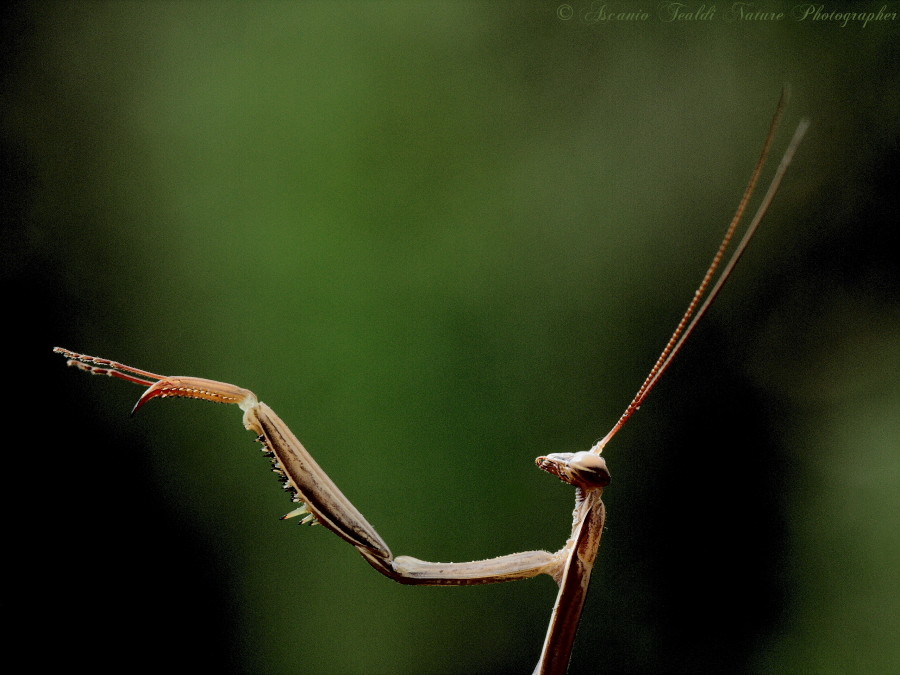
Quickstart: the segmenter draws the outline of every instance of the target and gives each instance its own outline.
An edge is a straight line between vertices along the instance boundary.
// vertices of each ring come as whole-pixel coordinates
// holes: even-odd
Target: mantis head
[[[562,481],[581,488],[605,488],[610,482],[610,476],[605,459],[597,454],[586,451],[581,451],[576,453],[553,453],[546,456],[540,456],[535,461],[539,468],[558,477]]]

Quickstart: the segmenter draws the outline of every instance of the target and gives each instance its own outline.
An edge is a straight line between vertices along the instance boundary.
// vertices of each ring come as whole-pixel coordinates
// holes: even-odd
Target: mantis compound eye
[[[585,488],[601,488],[607,486],[610,482],[610,476],[605,459],[598,455],[587,451],[581,451],[576,453],[554,453],[536,458],[536,463],[539,468],[556,476],[566,483]]]
[[[610,484],[611,478],[604,458],[596,454],[585,451],[581,451],[574,454],[569,464],[570,471],[578,478],[578,481],[588,486],[597,487],[604,487]]]

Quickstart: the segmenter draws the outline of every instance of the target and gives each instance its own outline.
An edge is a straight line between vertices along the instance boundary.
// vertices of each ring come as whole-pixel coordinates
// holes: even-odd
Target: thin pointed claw
[[[146,403],[153,398],[180,397],[197,399],[229,404],[236,404],[246,411],[250,407],[257,403],[255,395],[250,391],[231,384],[195,377],[165,377],[156,382],[145,391],[134,406],[132,416]]]
[[[309,511],[305,504],[301,506],[280,517],[280,520],[285,520],[301,515],[305,514],[309,514]]]
[[[133,407],[129,414],[131,418],[136,414],[139,409],[150,399],[150,397],[146,397],[146,393],[140,397]]]

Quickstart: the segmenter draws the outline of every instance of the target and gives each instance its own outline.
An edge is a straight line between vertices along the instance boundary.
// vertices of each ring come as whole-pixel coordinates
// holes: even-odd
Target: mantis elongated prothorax
[[[406,556],[395,557],[379,534],[326,474],[280,417],[251,391],[226,383],[194,377],[160,375],[112,361],[55,348],[70,364],[93,374],[110,376],[148,387],[135,405],[133,413],[152,398],[183,397],[237,405],[242,409],[244,426],[255,434],[297,507],[282,518],[302,517],[302,523],[321,524],[355,547],[370,565],[390,579],[406,584],[435,585],[468,585],[511,581],[546,574],[552,577],[560,588],[535,673],[550,674],[565,673],[605,522],[605,507],[600,497],[611,478],[601,452],[609,441],[642,404],[710,306],[742,254],[771,203],[808,123],[800,122],[763,199],[737,247],[713,284],[713,279],[732,240],[759,179],[785,105],[783,93],[752,176],[726,234],[678,326],[631,403],[611,430],[590,450],[573,453],[554,453],[536,458],[537,466],[576,488],[576,501],[570,537],[558,552],[527,551],[479,561],[460,563],[433,563]]]

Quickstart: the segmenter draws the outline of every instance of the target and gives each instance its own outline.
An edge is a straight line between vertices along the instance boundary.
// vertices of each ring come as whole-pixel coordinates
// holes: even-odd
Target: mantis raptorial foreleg
[[[106,375],[149,386],[135,406],[135,411],[153,398],[183,397],[238,405],[243,411],[244,426],[257,434],[265,452],[298,506],[284,518],[303,516],[303,522],[322,525],[353,545],[372,567],[398,583],[425,585],[468,585],[505,582],[547,574],[562,582],[562,570],[569,544],[558,552],[528,551],[465,563],[441,563],[424,561],[407,556],[394,557],[388,546],[374,528],[333,482],[280,417],[251,391],[231,384],[195,377],[166,377],[100,358],[83,355],[57,347],[54,351],[68,358],[68,364],[94,374]],[[584,487],[596,492],[610,482],[604,460],[588,453],[577,453],[585,461],[572,463],[572,454],[539,459],[545,469],[566,479],[563,474],[567,471],[578,479]]]

